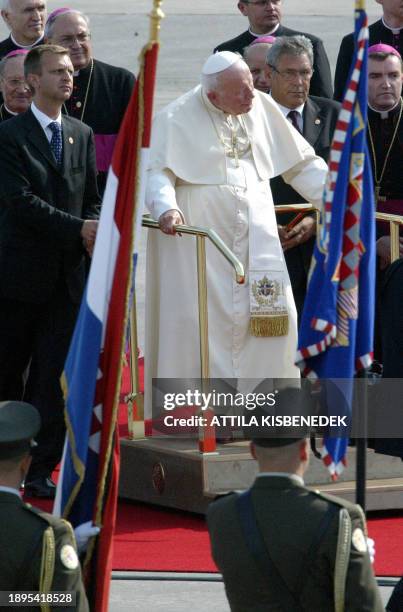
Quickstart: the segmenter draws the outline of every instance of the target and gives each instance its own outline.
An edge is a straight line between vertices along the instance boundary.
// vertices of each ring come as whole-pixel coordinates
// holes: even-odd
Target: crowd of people
[[[246,268],[246,284],[236,285],[222,256],[207,249],[210,367],[211,377],[230,379],[300,378],[294,357],[316,232],[315,215],[276,214],[276,205],[309,202],[320,209],[330,150],[353,53],[353,34],[343,37],[337,61],[334,96],[329,62],[323,42],[317,36],[283,27],[283,0],[240,0],[236,5],[249,24],[245,32],[217,46],[202,67],[200,84],[156,114],[153,126],[146,195],[148,209],[162,231],[149,233],[147,258],[145,366],[146,411],[151,412],[152,378],[198,378],[200,373],[194,247],[190,240],[175,238],[176,228],[184,223],[214,229]],[[28,588],[39,591],[41,557],[50,545],[63,574],[67,570],[85,610],[73,534],[48,517],[28,512],[19,498],[22,481],[28,495],[52,498],[56,492],[51,473],[60,461],[64,439],[63,396],[60,379],[74,326],[96,237],[99,213],[115,140],[136,79],[130,72],[93,58],[89,17],[76,9],[60,8],[47,15],[45,0],[4,0],[1,14],[11,33],[0,45],[0,402],[0,496],[0,512],[8,513],[11,503],[27,539],[24,550],[39,551]],[[310,610],[383,610],[368,554],[364,517],[357,506],[307,491],[302,478],[308,464],[307,440],[303,436],[279,444],[255,439],[251,447],[262,472],[247,497],[230,496],[211,505],[209,520],[214,557],[223,574],[231,609],[240,611],[265,609]],[[369,28],[368,97],[368,140],[377,210],[403,215],[403,191],[400,157],[403,151],[402,95],[403,7],[401,0],[377,0],[384,16]],[[402,259],[391,264],[388,226],[377,225],[377,355],[386,377],[399,377],[403,374]],[[0,547],[0,565],[4,565],[8,547]],[[294,391],[284,401],[299,402]],[[311,527],[300,522],[311,514]],[[234,541],[243,554],[233,555]],[[306,568],[317,552],[316,565]]]

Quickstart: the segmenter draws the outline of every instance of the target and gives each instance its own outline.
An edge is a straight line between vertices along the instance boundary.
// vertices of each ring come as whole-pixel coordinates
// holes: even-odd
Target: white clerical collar
[[[59,112],[59,116],[55,119],[51,118],[37,108],[34,102],[32,102],[31,105],[31,110],[35,117],[37,119],[41,126],[44,130],[48,127],[50,123],[55,122],[59,123],[61,126],[61,112]]]
[[[379,111],[381,110],[374,109],[368,102],[368,106],[371,110],[372,111],[380,115],[381,119],[386,119],[389,117],[389,113],[391,112],[398,107],[401,101],[401,97],[396,104],[392,107],[390,109]]]
[[[32,48],[40,43],[44,37],[44,34],[43,34],[33,43],[29,45],[22,45],[17,42],[14,38],[12,34],[10,34],[11,41],[19,48],[28,50]]]
[[[403,26],[402,26],[399,28],[393,28],[386,23],[384,19],[384,17],[382,17],[382,22],[385,28],[386,28],[392,31],[393,34],[399,34],[400,32],[403,28]]]
[[[0,492],[10,493],[15,495],[21,498],[21,493],[17,489],[5,486],[1,486],[0,484]]]
[[[250,28],[248,29],[250,34],[257,38],[274,34],[280,26],[280,23],[278,23],[273,29],[267,32],[262,34],[258,34],[252,31]]]
[[[9,114],[15,116],[19,114],[15,112],[14,112],[9,109],[5,103],[4,104],[4,108]]]
[[[303,486],[305,485],[304,481],[302,477],[294,473],[278,472],[259,472],[259,473],[256,478],[263,477],[285,477],[290,479]]]

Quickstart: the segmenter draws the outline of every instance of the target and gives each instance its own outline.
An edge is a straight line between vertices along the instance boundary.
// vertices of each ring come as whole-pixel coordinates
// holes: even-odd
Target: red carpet
[[[113,569],[119,570],[197,572],[213,572],[217,570],[211,557],[207,528],[203,517],[184,512],[159,508],[153,506],[120,500],[118,509],[117,524],[114,540],[114,556]],[[376,556],[375,571],[378,576],[403,576],[403,511],[381,513],[372,513],[368,520],[369,534],[376,541]],[[121,436],[127,435],[127,410],[123,403],[120,412],[120,426]],[[33,499],[29,501],[51,512],[52,503],[48,501],[39,503]],[[122,391],[122,396],[128,392],[128,374],[126,370]],[[142,359],[140,373],[141,380],[143,374]]]

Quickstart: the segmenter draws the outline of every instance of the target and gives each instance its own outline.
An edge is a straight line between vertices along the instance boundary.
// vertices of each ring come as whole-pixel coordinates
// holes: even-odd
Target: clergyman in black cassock
[[[0,60],[10,52],[19,49],[24,49],[28,50],[33,47],[43,43],[44,25],[46,18],[46,0],[8,0],[1,12],[4,21],[10,30],[10,35],[5,39],[0,42]]]
[[[369,26],[369,47],[382,42],[391,46],[398,50],[401,55],[403,55],[403,6],[395,8],[402,14],[400,16],[390,17],[394,25],[389,25],[385,19],[385,15],[379,20]],[[344,37],[341,43],[336,65],[334,87],[334,98],[339,101],[342,101],[349,73],[354,52],[354,34],[350,33]]]
[[[72,97],[63,104],[63,112],[82,121],[91,127],[94,133],[96,150],[96,159],[98,174],[98,188],[102,196],[104,191],[114,146],[121,123],[132,92],[135,80],[133,75],[128,70],[110,65],[93,58],[90,38],[89,21],[87,16],[75,10],[69,9],[60,9],[55,11],[49,16],[46,26],[45,37],[48,42],[60,45],[68,49],[75,71]]]
[[[286,27],[281,24],[282,12],[282,0],[276,0],[276,3],[272,2],[271,11],[268,11],[265,6],[260,7],[258,2],[239,2],[238,7],[242,14],[248,18],[250,28],[234,38],[219,44],[213,51],[228,51],[237,52],[243,55],[243,50],[253,42],[258,37],[264,35],[269,35],[274,37],[287,36],[293,36],[302,34],[311,40],[314,51],[314,71],[311,82],[311,94],[322,97],[332,98],[333,94],[332,82],[329,61],[322,40],[316,36],[311,34],[297,31]]]

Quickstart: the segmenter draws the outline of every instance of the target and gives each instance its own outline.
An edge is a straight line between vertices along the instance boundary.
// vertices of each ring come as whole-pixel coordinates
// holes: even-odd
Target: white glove
[[[92,520],[82,524],[75,528],[74,530],[77,546],[78,553],[81,554],[85,551],[88,545],[90,538],[95,536],[99,534],[100,528],[93,525]]]
[[[373,565],[375,558],[375,542],[372,538],[366,537],[367,546],[368,548],[368,552],[370,559],[370,560]]]

